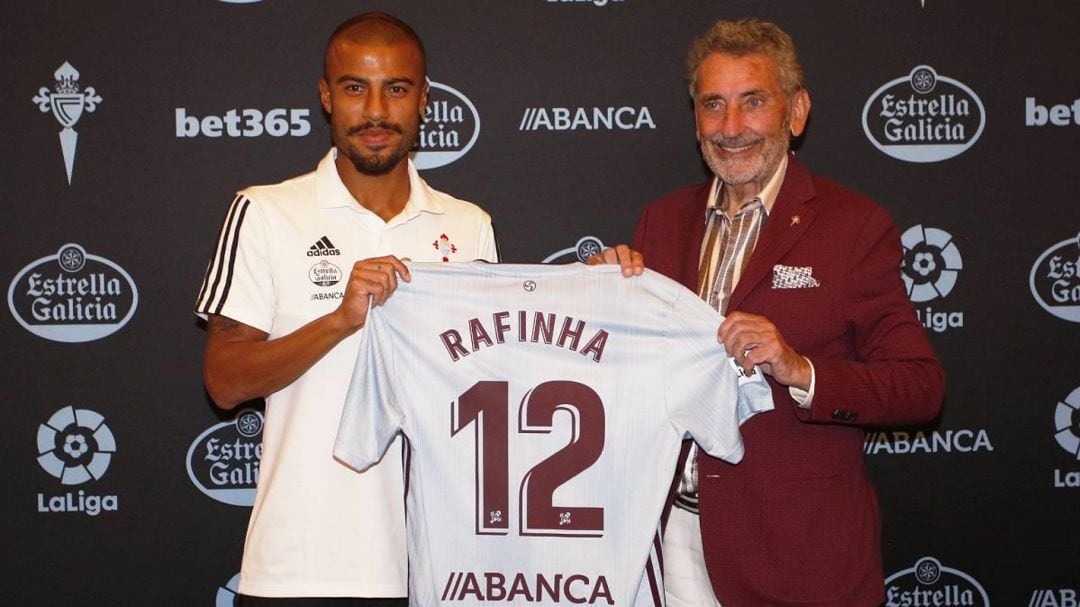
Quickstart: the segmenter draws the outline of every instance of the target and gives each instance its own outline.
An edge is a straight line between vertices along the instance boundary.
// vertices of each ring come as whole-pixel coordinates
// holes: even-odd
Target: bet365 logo
[[[311,133],[311,125],[309,120],[310,110],[306,108],[292,109],[272,109],[266,112],[252,108],[228,110],[224,115],[206,115],[200,118],[193,114],[189,115],[187,108],[176,108],[175,112],[176,138],[192,138],[202,136],[209,138],[229,137],[234,138],[244,137],[251,138],[267,135],[273,137],[302,137]]]

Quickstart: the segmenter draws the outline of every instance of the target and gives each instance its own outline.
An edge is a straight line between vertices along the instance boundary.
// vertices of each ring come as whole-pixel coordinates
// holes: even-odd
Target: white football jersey
[[[664,604],[654,541],[683,438],[692,436],[709,454],[737,463],[744,454],[738,425],[754,414],[772,408],[771,390],[760,372],[743,379],[715,336],[722,317],[683,286],[649,270],[639,277],[623,278],[618,266],[409,263],[412,282],[402,283],[385,305],[370,311],[334,451],[339,459],[360,470],[376,463],[400,431],[408,439],[407,514],[411,604],[422,605],[613,605],[626,607]]]

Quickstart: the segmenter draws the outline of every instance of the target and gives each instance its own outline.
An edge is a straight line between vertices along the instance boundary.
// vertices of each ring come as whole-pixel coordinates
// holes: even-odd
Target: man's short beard
[[[754,181],[765,181],[776,169],[780,160],[788,151],[790,141],[785,141],[780,152],[777,156],[776,163],[769,167],[769,156],[775,149],[773,140],[756,134],[751,135],[744,134],[731,138],[725,138],[718,135],[709,140],[703,141],[700,145],[702,155],[711,171],[725,183],[737,186]],[[758,172],[764,174],[751,174],[733,175],[719,155],[714,155],[715,151],[712,146],[727,147],[740,147],[757,144],[764,142],[761,151],[761,165]],[[790,110],[785,116],[781,125],[781,132],[786,133],[790,132],[791,117]],[[723,177],[726,172],[728,178]]]
[[[347,156],[359,173],[368,176],[381,176],[389,173],[400,163],[402,159],[408,156],[408,152],[395,151],[391,156],[384,158],[380,158],[377,156],[367,156],[347,154]]]
[[[418,135],[417,133],[408,145],[394,150],[388,157],[380,158],[378,154],[367,155],[359,151],[354,150],[351,145],[347,145],[344,151],[346,155],[360,174],[373,177],[385,175],[392,171],[400,162],[408,156],[410,150],[415,146]],[[345,141],[349,141],[349,137],[362,132],[368,128],[383,128],[405,136],[405,128],[400,124],[382,122],[376,123],[368,122],[368,123],[350,128],[346,131]],[[406,143],[403,138],[402,143]]]

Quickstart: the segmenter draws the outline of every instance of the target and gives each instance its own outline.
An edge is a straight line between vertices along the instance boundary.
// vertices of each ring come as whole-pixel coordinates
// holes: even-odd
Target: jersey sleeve
[[[493,263],[498,263],[499,258],[497,246],[492,225],[489,217],[485,215],[485,221],[481,222],[480,231],[478,235],[478,258]]]
[[[395,384],[394,353],[392,340],[382,314],[383,308],[374,308],[369,311],[367,326],[363,330],[359,352],[347,392],[334,449],[335,457],[356,469],[363,470],[377,463],[391,444],[401,427],[402,417],[398,399],[398,391]]]
[[[267,229],[260,207],[242,193],[234,199],[227,213],[218,239],[216,249],[208,264],[206,274],[195,305],[196,314],[205,319],[210,315],[221,315],[268,333],[272,328],[275,304]]]
[[[773,409],[772,391],[760,370],[750,377],[743,377],[716,337],[716,332],[723,317],[688,290],[674,302],[664,353],[664,391],[669,416],[677,429],[689,435],[710,455],[735,463],[741,460],[743,449],[739,426],[753,415]]]

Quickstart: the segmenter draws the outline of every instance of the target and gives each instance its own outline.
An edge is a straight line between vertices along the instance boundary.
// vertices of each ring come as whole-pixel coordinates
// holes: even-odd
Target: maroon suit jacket
[[[812,410],[799,409],[787,389],[771,381],[776,410],[752,418],[742,427],[747,456],[736,466],[701,454],[699,460],[699,493],[705,558],[716,595],[725,607],[796,605],[803,607],[857,607],[878,605],[884,601],[879,508],[864,466],[862,425],[916,424],[932,420],[939,412],[944,393],[944,375],[906,293],[900,274],[901,251],[898,231],[886,212],[867,198],[814,175],[792,156],[777,200],[730,301],[728,312],[738,310],[765,316],[772,321],[791,346],[811,360],[817,376]],[[678,190],[646,206],[635,231],[635,248],[644,254],[647,266],[695,289],[709,183]],[[772,279],[775,264],[810,268],[820,286],[809,288],[773,288]]]

